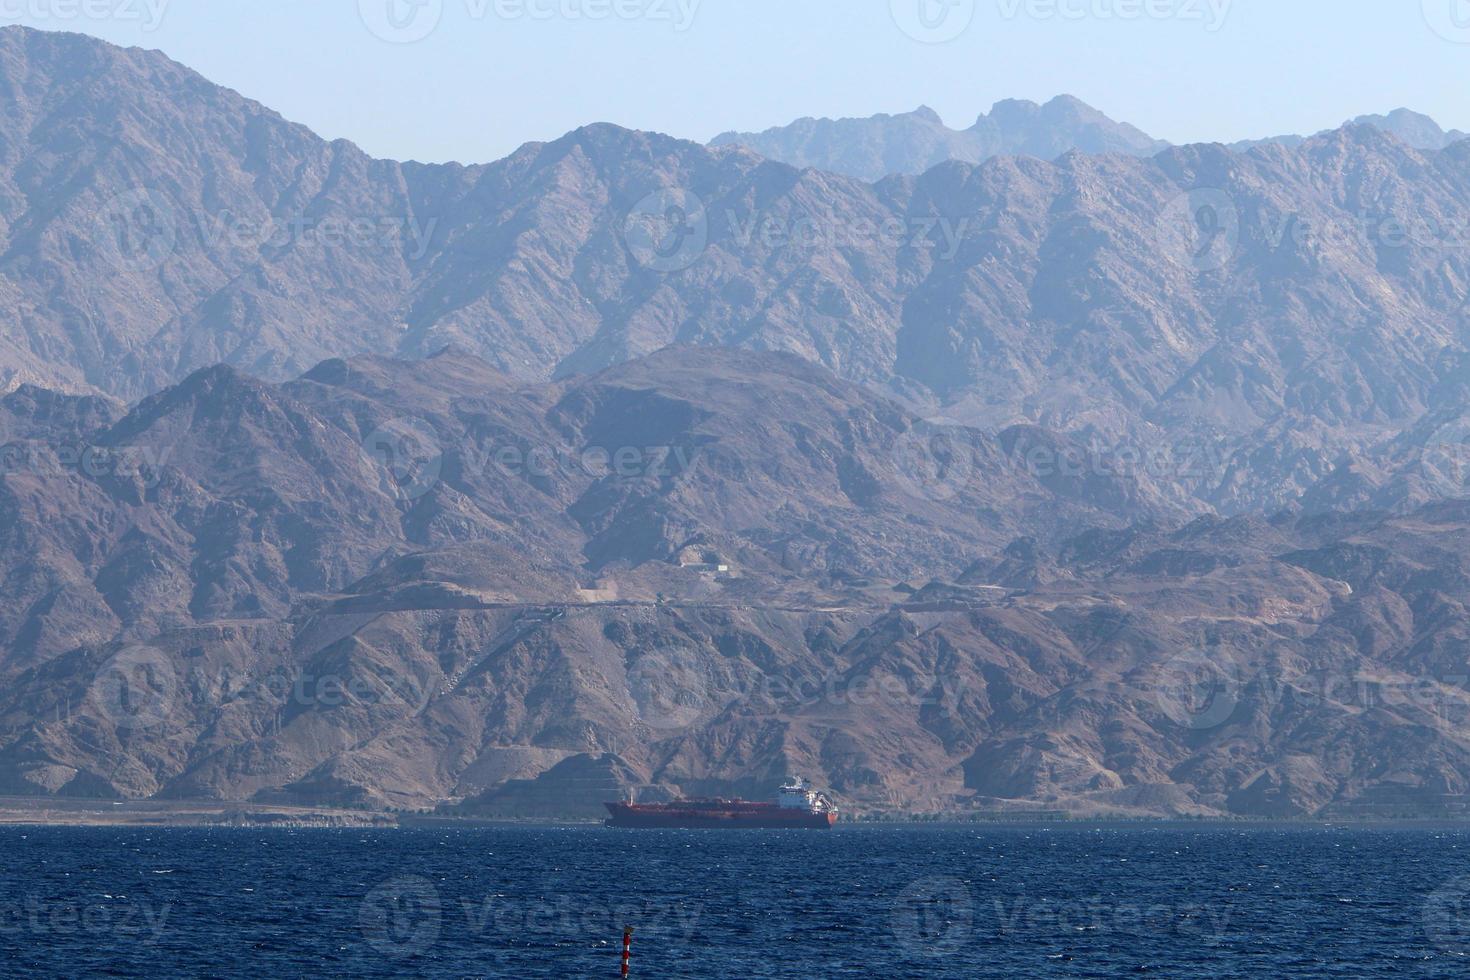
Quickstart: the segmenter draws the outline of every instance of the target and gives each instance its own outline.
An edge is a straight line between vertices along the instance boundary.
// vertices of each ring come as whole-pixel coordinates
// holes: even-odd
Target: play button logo
[[[439,25],[443,14],[443,0],[359,0],[360,17],[369,31],[382,40],[397,44],[408,44],[423,40],[435,31]]]
[[[1470,44],[1470,0],[1422,0],[1424,14],[1426,21],[1436,34],[1448,41],[1459,44]]]
[[[974,19],[976,11],[976,0],[891,0],[891,10],[894,21],[905,34],[922,43],[937,44],[949,42],[961,36],[970,26]]]

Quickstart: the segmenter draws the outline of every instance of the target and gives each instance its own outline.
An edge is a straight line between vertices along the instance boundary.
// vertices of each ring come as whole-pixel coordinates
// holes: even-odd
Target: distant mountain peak
[[[1070,151],[1148,156],[1167,146],[1132,126],[1114,121],[1075,96],[1060,95],[1043,104],[1021,99],[1000,100],[968,130],[950,130],[935,111],[924,105],[913,112],[895,116],[882,114],[865,118],[823,119],[806,118],[759,133],[725,133],[713,140],[713,146],[740,144],[766,157],[798,167],[818,169],[874,181],[893,174],[917,175],[951,160],[975,164],[1000,155],[1028,155],[1051,161]]]
[[[1098,112],[1095,108],[1075,96],[1063,92],[1049,100],[1045,107],[1083,110],[1089,112]]]
[[[979,119],[1010,120],[1020,121],[1033,119],[1039,116],[1048,116],[1054,118],[1069,116],[1107,118],[1104,114],[1079,98],[1068,94],[1060,94],[1043,103],[1025,99],[1004,99],[996,102],[988,115],[982,115]]]
[[[1314,136],[1328,136],[1345,130],[1362,128],[1388,134],[1416,150],[1436,152],[1469,138],[1470,134],[1455,130],[1447,131],[1435,120],[1429,116],[1400,106],[1386,114],[1370,114],[1357,116],[1336,129],[1320,131]],[[1243,141],[1232,144],[1231,149],[1242,151],[1265,144],[1278,144],[1290,147],[1300,146],[1312,137],[1289,134],[1264,139]]]
[[[998,99],[992,106],[990,114],[1002,114],[1007,112],[1024,111],[1034,111],[1040,108],[1040,104],[1032,100],[1015,98]]]
[[[1457,131],[1446,131],[1430,116],[1401,107],[1383,115],[1363,115],[1355,118],[1352,122],[1358,125],[1369,126],[1391,134],[1417,149],[1438,150],[1467,138],[1467,134]]]

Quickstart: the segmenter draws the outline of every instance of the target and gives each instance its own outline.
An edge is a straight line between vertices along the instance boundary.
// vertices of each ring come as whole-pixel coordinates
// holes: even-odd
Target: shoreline
[[[207,827],[255,829],[277,827],[367,828],[396,826],[399,815],[381,811],[348,810],[322,806],[284,806],[223,801],[122,801],[66,800],[0,797],[0,827]]]
[[[115,801],[0,798],[0,828],[95,828],[332,829],[408,830],[498,828],[586,829],[603,827],[603,819],[499,816],[489,817],[347,809],[328,806],[280,805],[222,801]],[[930,817],[843,820],[832,829],[837,832],[865,829],[1090,829],[1209,828],[1232,829],[1380,827],[1470,829],[1470,816],[1435,814],[1408,816],[1337,815],[1313,817],[1224,817],[1015,816],[971,818],[956,814],[938,818]]]

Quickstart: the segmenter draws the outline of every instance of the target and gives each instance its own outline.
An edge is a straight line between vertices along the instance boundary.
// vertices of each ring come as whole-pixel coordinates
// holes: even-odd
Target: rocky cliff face
[[[1401,517],[1192,518],[1122,474],[1056,480],[1040,453],[1079,450],[1046,430],[933,432],[898,406],[791,356],[677,348],[588,377],[552,384],[520,383],[459,350],[417,363],[370,358],[327,361],[296,381],[275,386],[218,366],[123,411],[109,401],[22,388],[0,402],[6,467],[0,477],[0,578],[6,590],[0,682],[0,787],[9,794],[244,799],[422,807],[453,802],[477,813],[588,813],[609,793],[761,793],[790,770],[812,773],[856,811],[1066,809],[1074,812],[1268,814],[1451,806],[1470,777],[1462,724],[1466,578],[1460,557],[1470,520],[1461,504],[1437,503]]]
[[[15,381],[138,399],[218,362],[276,381],[295,377],[325,359],[367,352],[419,358],[456,344],[518,379],[543,381],[618,364],[674,343],[789,352],[901,399],[924,415],[993,429],[1039,423],[1111,454],[1209,457],[1206,468],[1166,464],[1161,489],[1230,513],[1280,505],[1306,490],[1347,454],[1361,453],[1424,417],[1464,351],[1470,183],[1463,144],[1422,152],[1368,124],[1236,155],[1220,147],[1173,148],[1149,159],[1071,152],[1054,161],[1000,156],[977,166],[954,163],[876,184],[609,126],[592,126],[485,167],[427,166],[371,160],[346,143],[328,143],[154,53],[115,49],[88,39],[10,29],[0,34],[0,76],[14,97],[0,126],[0,263],[7,311],[0,366]]]
[[[584,812],[612,791],[762,794],[791,771],[817,777],[853,809],[1283,814],[1452,810],[1466,795],[1464,700],[1467,354],[1468,149],[1401,117],[1235,153],[1218,146],[1171,148],[1150,157],[1074,152],[958,162],[874,182],[602,125],[476,168],[390,163],[316,136],[152,53],[10,28],[0,32],[0,304],[0,791],[17,794],[329,801],[368,805],[459,805],[480,812]],[[998,111],[1028,118],[1091,118],[1066,105]]]
[[[680,348],[565,384],[526,385],[455,349],[417,364],[366,358],[327,361],[297,381],[278,387],[221,366],[203,370],[124,413],[112,402],[23,387],[0,401],[5,612],[0,621],[0,672],[17,683],[8,696],[7,783],[14,790],[251,796],[366,763],[348,748],[434,710],[469,711],[505,731],[452,734],[431,724],[419,736],[454,743],[457,757],[438,780],[348,782],[374,801],[451,795],[484,746],[566,753],[589,746],[578,715],[583,671],[644,670],[656,701],[667,671],[647,659],[664,646],[714,659],[749,644],[752,663],[792,663],[807,642],[830,646],[876,601],[858,584],[964,568],[979,541],[998,546],[1022,531],[1119,520],[1065,487],[1053,489],[991,436],[964,428],[935,431],[896,406],[792,356]],[[639,695],[622,675],[594,697],[623,721],[597,737],[627,739]],[[1180,512],[1118,480],[1113,496],[1160,520]],[[148,685],[161,676],[165,718],[149,713]],[[541,720],[522,717],[533,688],[544,684]],[[563,630],[578,630],[580,652],[552,653]],[[396,703],[401,693],[358,686],[409,683],[412,705]],[[403,775],[424,760],[404,756],[394,766]],[[785,652],[757,649],[779,633]],[[329,703],[319,697],[322,684],[341,689]]]

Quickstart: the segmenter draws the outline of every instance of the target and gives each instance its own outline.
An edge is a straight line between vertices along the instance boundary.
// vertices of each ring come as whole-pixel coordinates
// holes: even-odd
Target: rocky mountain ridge
[[[1158,491],[1229,513],[1282,506],[1340,462],[1420,423],[1463,354],[1468,271],[1459,241],[1470,222],[1470,177],[1463,143],[1423,152],[1368,124],[1237,154],[1217,146],[1171,148],[1149,158],[1068,153],[1053,161],[1001,156],[975,166],[955,162],[875,183],[773,163],[738,147],[712,148],[598,124],[481,167],[430,166],[373,160],[345,142],[328,143],[152,52],[116,49],[84,37],[0,31],[0,81],[20,96],[0,124],[0,261],[10,326],[0,340],[0,371],[50,387],[137,400],[215,362],[283,381],[326,359],[368,352],[417,359],[454,344],[527,381],[586,373],[678,344],[788,351],[903,402],[924,416],[995,430],[1036,423],[1112,455],[1211,459],[1207,468],[1165,462]]]
[[[153,53],[9,27],[0,31],[0,304],[0,791],[12,794],[459,808],[478,813],[584,814],[610,793],[760,795],[793,771],[822,780],[854,812],[1315,815],[1456,812],[1468,792],[1463,703],[1470,303],[1470,146],[1402,114],[1235,152],[1221,145],[954,161],[873,182],[600,123],[483,166],[396,164],[325,140]],[[1007,106],[999,116],[1091,118],[1065,101],[1059,108]]]
[[[997,156],[1027,156],[1050,160],[1072,151],[1149,156],[1166,148],[1169,144],[1151,138],[1131,125],[1116,122],[1072,96],[1059,96],[1042,105],[1026,100],[1002,100],[966,130],[950,130],[933,110],[923,106],[911,113],[855,119],[803,119],[759,133],[723,133],[711,142],[712,146],[742,145],[766,157],[800,168],[814,168],[874,182],[891,175],[917,176],[941,164],[953,161],[978,164]]]
[[[1130,124],[1117,122],[1073,96],[1060,95],[1042,105],[1026,100],[1002,100],[967,130],[950,130],[936,112],[925,105],[909,113],[875,115],[863,118],[804,118],[757,133],[726,132],[711,141],[712,146],[743,146],[771,159],[796,167],[823,170],[875,182],[892,175],[918,176],[946,162],[979,164],[998,156],[1027,156],[1050,161],[1074,151],[1089,154],[1114,153],[1147,158],[1168,149],[1173,144],[1153,138]],[[1470,137],[1459,130],[1445,130],[1431,117],[1400,107],[1387,114],[1364,114],[1345,122],[1343,126],[1367,126],[1389,134],[1414,149],[1435,153]],[[1310,137],[1291,134],[1227,143],[1231,150],[1243,153],[1261,146],[1301,147]],[[1315,135],[1328,136],[1333,130],[1323,130]]]
[[[1461,675],[1470,583],[1461,566],[1470,513],[1449,499],[1403,513],[1284,512],[1270,519],[1190,517],[1124,474],[1074,476],[1042,464],[1079,451],[1045,430],[935,431],[900,408],[795,357],[685,347],[563,383],[524,384],[455,349],[425,361],[331,360],[283,386],[209,368],[125,412],[111,401],[23,388],[0,400],[0,574],[8,599],[0,626],[0,787],[7,795],[252,801],[462,810],[483,815],[593,816],[603,798],[701,793],[761,795],[792,770],[822,780],[853,813],[1024,813],[1029,809],[1126,816],[1453,812],[1470,788]]]

